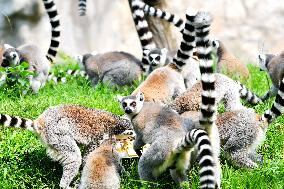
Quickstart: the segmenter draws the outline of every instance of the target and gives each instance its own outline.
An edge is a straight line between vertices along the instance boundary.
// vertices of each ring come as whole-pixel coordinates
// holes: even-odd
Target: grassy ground
[[[57,163],[52,161],[46,156],[44,147],[36,135],[28,131],[9,129],[0,126],[0,188],[58,188],[62,172],[61,166]],[[94,90],[85,79],[67,81],[67,84],[60,84],[56,86],[49,84],[36,95],[28,95],[24,97],[16,98],[11,98],[1,90],[0,95],[0,113],[25,117],[34,119],[44,111],[48,107],[60,104],[78,104],[90,107],[107,110],[119,114],[123,114],[115,98],[116,94],[128,95],[134,87],[117,90],[113,90],[101,85]],[[280,189],[284,188],[284,167],[283,152],[284,130],[284,115],[276,120],[270,125],[265,142],[258,150],[264,157],[264,164],[259,168],[254,170],[238,169],[222,158],[222,170],[223,174],[222,185],[223,188],[241,188],[245,189],[252,188],[267,188]],[[257,68],[250,66],[251,75],[251,79],[242,82],[258,94],[262,94],[269,88],[264,74],[259,72]],[[136,168],[137,161],[124,161],[131,176],[123,176],[122,184],[121,188],[140,188],[140,183]],[[176,188],[169,177],[166,173],[162,181],[159,182],[155,188]],[[188,185],[192,188],[197,188],[199,181],[197,167],[189,173],[192,183]],[[262,113],[271,106],[272,100],[254,107],[258,113]]]

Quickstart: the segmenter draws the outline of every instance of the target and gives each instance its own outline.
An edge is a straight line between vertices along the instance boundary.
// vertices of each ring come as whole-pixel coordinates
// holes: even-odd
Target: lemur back
[[[4,52],[2,57],[1,66],[4,67],[9,67],[18,65],[24,61],[29,63],[28,70],[36,73],[36,76],[28,78],[30,82],[31,87],[34,92],[38,92],[39,88],[43,86],[48,77],[49,70],[51,65],[49,61],[52,62],[56,55],[58,50],[60,33],[59,28],[60,24],[58,15],[56,7],[53,0],[43,0],[44,5],[49,17],[52,29],[51,36],[51,41],[46,57],[42,52],[38,46],[32,45],[26,44],[28,45],[23,45],[17,48],[12,47],[11,45],[5,44],[4,47]]]
[[[270,88],[261,98],[263,100],[267,100],[267,99],[276,95],[282,78],[284,77],[284,51],[279,54],[280,55],[264,54],[260,54],[258,58],[259,58],[259,65],[261,70],[266,71],[269,75],[272,82],[272,86]]]
[[[82,156],[79,148],[77,144],[82,144],[86,146],[88,150],[91,150],[97,146],[99,142],[103,137],[104,134],[113,135],[119,134],[126,130],[132,129],[131,123],[127,120],[123,119],[116,115],[102,110],[93,109],[75,105],[62,105],[49,108],[42,113],[37,119],[33,120],[25,119],[18,117],[0,114],[0,123],[7,127],[13,127],[31,130],[38,134],[40,138],[47,148],[47,154],[55,161],[59,161],[63,167],[63,172],[59,187],[68,188],[72,180],[76,176],[82,161]]]
[[[134,81],[140,80],[143,73],[142,69],[142,65],[140,61],[132,55],[128,53],[122,52],[108,52],[106,53],[93,55],[91,54],[85,54],[80,62],[79,62],[81,69],[85,71],[94,87],[96,86],[99,81],[106,83],[112,86],[121,86],[130,85],[134,83]]]
[[[87,4],[87,0],[79,0],[78,5],[78,10],[79,16],[85,16],[86,14]]]
[[[221,73],[223,71],[228,74],[232,76],[232,75],[236,75],[241,77],[248,78],[249,76],[249,71],[247,67],[242,63],[232,54],[229,51],[225,46],[220,40],[213,40],[212,43],[212,45],[216,52],[218,60],[217,63],[217,72]]]
[[[241,109],[244,107],[241,102],[241,98],[245,100],[251,104],[256,104],[261,101],[259,97],[253,93],[238,81],[235,81],[225,75],[216,73],[214,74],[216,79],[215,83],[216,97],[216,102],[224,101],[225,111],[231,111]],[[169,104],[174,109],[180,114],[186,111],[197,111],[200,109],[201,95],[202,88],[201,87],[201,82],[197,82],[191,89],[187,89],[187,91],[177,97],[174,101]]]
[[[100,146],[89,154],[86,159],[86,163],[82,171],[81,179],[79,189],[120,189],[120,178],[119,174],[122,169],[121,159],[118,152],[115,150],[111,140],[108,140],[103,142]]]

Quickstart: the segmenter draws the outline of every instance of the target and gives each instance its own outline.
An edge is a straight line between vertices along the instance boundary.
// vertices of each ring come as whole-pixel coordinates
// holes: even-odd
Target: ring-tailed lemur
[[[80,183],[78,189],[120,189],[120,174],[123,169],[120,154],[115,150],[113,142],[116,142],[110,139],[105,141],[96,149],[90,153],[88,155],[86,159],[86,163],[82,171]]]
[[[157,101],[167,103],[171,101],[180,94],[184,92],[186,88],[183,76],[182,75],[182,70],[186,68],[186,64],[189,64],[193,58],[192,57],[193,53],[193,49],[195,45],[195,27],[193,26],[194,18],[193,20],[188,22],[185,26],[183,33],[183,38],[178,51],[175,57],[172,62],[163,67],[154,70],[138,87],[132,94],[135,95],[139,91],[143,92],[145,97],[145,101]]]
[[[79,16],[85,16],[86,15],[87,1],[88,0],[79,0],[78,8]]]
[[[238,81],[235,81],[228,77],[222,74],[214,73],[216,79],[215,82],[216,100],[217,104],[222,100],[224,104],[225,111],[231,111],[241,109],[244,107],[241,102],[241,98],[245,100],[251,104],[258,104],[261,100],[258,96],[253,93],[242,84]],[[202,87],[200,81],[193,86],[193,87],[189,89],[179,96],[172,102],[170,104],[171,107],[176,110],[180,114],[186,111],[197,111],[200,109],[201,95]]]
[[[44,85],[45,81],[47,80],[50,67],[50,61],[52,62],[55,57],[56,56],[59,44],[60,30],[59,31],[60,24],[58,15],[56,7],[53,0],[43,0],[44,5],[49,17],[52,28],[51,42],[46,56],[41,52],[40,48],[34,45],[25,45],[15,48],[10,45],[6,44],[4,46],[4,50],[2,58],[1,67],[10,67],[18,65],[23,62],[28,62],[29,64],[28,70],[36,73],[36,77],[30,77],[28,78],[30,82],[31,87],[34,92],[38,92],[39,88]]]
[[[142,65],[140,61],[132,55],[128,53],[124,52],[108,52],[106,53],[90,54],[86,54],[82,56],[78,57],[79,65],[82,71],[84,71],[89,78],[91,82],[94,87],[96,86],[98,82],[102,82],[110,85],[111,86],[121,86],[130,85],[134,83],[134,81],[140,80],[143,74]]]
[[[247,78],[249,77],[249,71],[247,67],[243,64],[231,53],[228,50],[220,40],[212,40],[212,45],[216,52],[218,60],[217,63],[217,72],[221,73],[223,71],[231,75],[236,75]]]
[[[142,60],[143,70],[146,74],[147,76],[149,73],[149,64],[148,55],[149,51],[155,48],[156,46],[154,42],[153,41],[153,35],[149,28],[147,21],[146,21],[144,13],[143,8],[141,5],[142,0],[134,0],[130,1],[130,6],[132,14],[132,15],[135,25],[140,41],[142,48],[143,53],[142,56]]]
[[[153,180],[168,168],[170,168],[172,178],[179,183],[186,181],[186,175],[185,171],[188,167],[190,162],[190,155],[192,148],[187,137],[192,137],[198,132],[203,133],[203,137],[206,136],[206,143],[210,144],[205,131],[194,129],[184,137],[183,127],[191,122],[183,122],[182,118],[173,110],[167,106],[164,106],[158,103],[148,102],[144,102],[144,95],[139,91],[136,96],[134,95],[126,97],[118,97],[122,108],[132,121],[134,129],[136,133],[136,138],[133,146],[138,155],[141,155],[140,149],[147,143],[151,146],[143,153],[139,161],[138,168],[140,178],[144,180]],[[214,127],[214,119],[216,111],[216,105],[214,97],[214,83],[215,79],[211,77],[213,70],[213,63],[209,62],[211,58],[211,53],[208,40],[209,28],[212,18],[207,12],[198,12],[189,8],[186,15],[187,21],[183,30],[185,42],[182,43],[181,50],[177,52],[182,57],[189,56],[183,53],[192,53],[190,44],[186,40],[194,42],[194,33],[196,25],[197,46],[200,58],[200,68],[203,75],[202,82],[204,91],[202,94],[202,106],[200,120],[200,126],[209,131],[211,136],[211,139],[215,144],[217,140],[212,140],[213,136],[219,138],[213,134],[218,135],[218,129]],[[201,166],[200,177],[200,188],[220,188],[221,180],[221,173],[219,169],[218,150],[216,147],[210,153],[206,153],[199,152],[198,159]],[[214,163],[209,166],[203,167],[205,160],[209,158]],[[197,133],[195,141],[199,141]],[[175,61],[181,61],[182,65],[182,60],[177,58]],[[204,148],[200,146],[199,150]],[[209,149],[207,145],[206,149]],[[193,124],[191,127],[194,128]]]
[[[261,97],[262,100],[267,100],[267,99],[276,95],[282,78],[284,77],[284,52],[282,52],[278,55],[268,54],[261,54],[258,56],[259,60],[259,64],[260,68],[262,71],[266,71],[269,75],[272,82],[272,86],[270,88],[266,93],[266,94]]]
[[[278,93],[271,109],[267,111],[262,115],[257,114],[253,109],[249,108],[244,108],[239,110],[229,111],[219,115],[216,121],[220,134],[221,146],[225,153],[232,160],[239,166],[249,168],[254,168],[258,167],[257,162],[262,162],[262,157],[256,151],[257,147],[259,147],[265,139],[266,132],[268,127],[272,120],[284,113],[284,78],[280,85]],[[192,118],[196,121],[196,113],[189,112],[185,112],[187,119],[188,118]],[[187,131],[192,128],[190,128],[185,130]]]
[[[7,127],[21,128],[33,131],[39,135],[44,144],[46,144],[47,150],[47,154],[54,160],[60,162],[63,167],[63,172],[60,183],[60,187],[64,188],[68,188],[71,182],[77,173],[81,164],[82,158],[80,150],[77,144],[82,144],[87,146],[89,151],[97,146],[104,134],[115,135],[123,132],[132,128],[131,123],[127,120],[123,119],[116,115],[106,111],[88,108],[76,105],[62,105],[60,106],[51,107],[44,111],[37,119],[33,120],[23,118],[0,114],[0,123]]]

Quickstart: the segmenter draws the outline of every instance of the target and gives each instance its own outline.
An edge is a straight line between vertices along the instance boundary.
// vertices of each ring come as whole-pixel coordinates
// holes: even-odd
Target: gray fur
[[[131,123],[127,120],[123,119],[116,115],[102,110],[92,109],[74,105],[62,105],[49,108],[42,113],[36,120],[32,121],[19,118],[16,122],[11,121],[13,117],[1,114],[0,122],[6,126],[11,127],[19,127],[31,130],[31,126],[39,136],[47,148],[47,154],[55,161],[59,161],[63,168],[63,174],[60,183],[60,188],[69,188],[70,183],[77,174],[82,161],[82,156],[79,148],[77,144],[81,144],[87,146],[87,149],[93,149],[99,144],[99,140],[101,140],[105,134],[112,135],[116,135],[132,128]]]
[[[278,55],[268,54],[263,54],[258,56],[259,60],[259,64],[260,68],[268,73],[272,82],[272,87],[271,85],[270,89],[260,98],[264,101],[271,97],[276,96],[281,81],[284,76],[284,52],[282,52]]]
[[[84,55],[81,64],[83,68],[86,72],[90,79],[93,86],[95,87],[98,83],[98,82],[102,82],[110,85],[111,86],[117,87],[134,84],[133,82],[140,79],[143,73],[140,61],[132,55],[128,53],[122,52],[110,52],[106,53],[93,55],[89,54]]]
[[[24,45],[17,48],[9,47],[5,49],[2,59],[3,59],[1,66],[6,67],[19,65],[21,62],[25,61],[29,63],[29,65],[28,70],[34,72],[35,76],[33,77],[31,76],[28,78],[33,92],[37,93],[40,88],[44,85],[48,77],[48,75],[50,68],[50,63],[45,56],[37,46],[33,45]],[[12,58],[18,55],[18,59]]]

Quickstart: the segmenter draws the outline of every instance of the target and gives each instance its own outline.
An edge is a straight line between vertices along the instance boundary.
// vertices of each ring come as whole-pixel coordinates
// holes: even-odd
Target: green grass
[[[50,160],[45,153],[45,149],[36,135],[28,131],[9,129],[0,126],[0,188],[58,188],[62,172],[61,166],[57,163]],[[42,89],[38,94],[12,98],[2,91],[0,93],[0,113],[20,116],[33,119],[42,113],[48,107],[60,104],[77,104],[106,110],[121,115],[122,113],[116,100],[116,94],[128,95],[134,88],[134,86],[118,90],[110,89],[105,86],[100,85],[94,90],[88,82],[83,79],[69,81],[65,84],[61,84],[55,85],[49,84]],[[268,130],[266,139],[263,145],[259,148],[259,152],[264,156],[264,164],[255,170],[240,169],[233,166],[222,157],[222,169],[223,175],[222,184],[222,188],[238,188],[242,189],[253,188],[253,189],[262,188],[280,189],[284,188],[284,167],[283,152],[284,130],[284,115],[273,122],[270,126]],[[258,71],[259,69],[253,66],[249,66],[251,74],[250,79],[242,82],[248,87],[261,96],[268,88],[265,74]],[[121,188],[141,188],[139,177],[137,173],[137,161],[124,161],[130,176],[123,176]],[[168,174],[164,174],[160,182],[156,184],[155,188],[176,188]],[[192,182],[188,185],[192,188],[197,188],[199,182],[198,173],[198,169],[196,166],[189,174]],[[267,102],[254,107],[258,113],[262,113],[271,106],[273,99]]]

